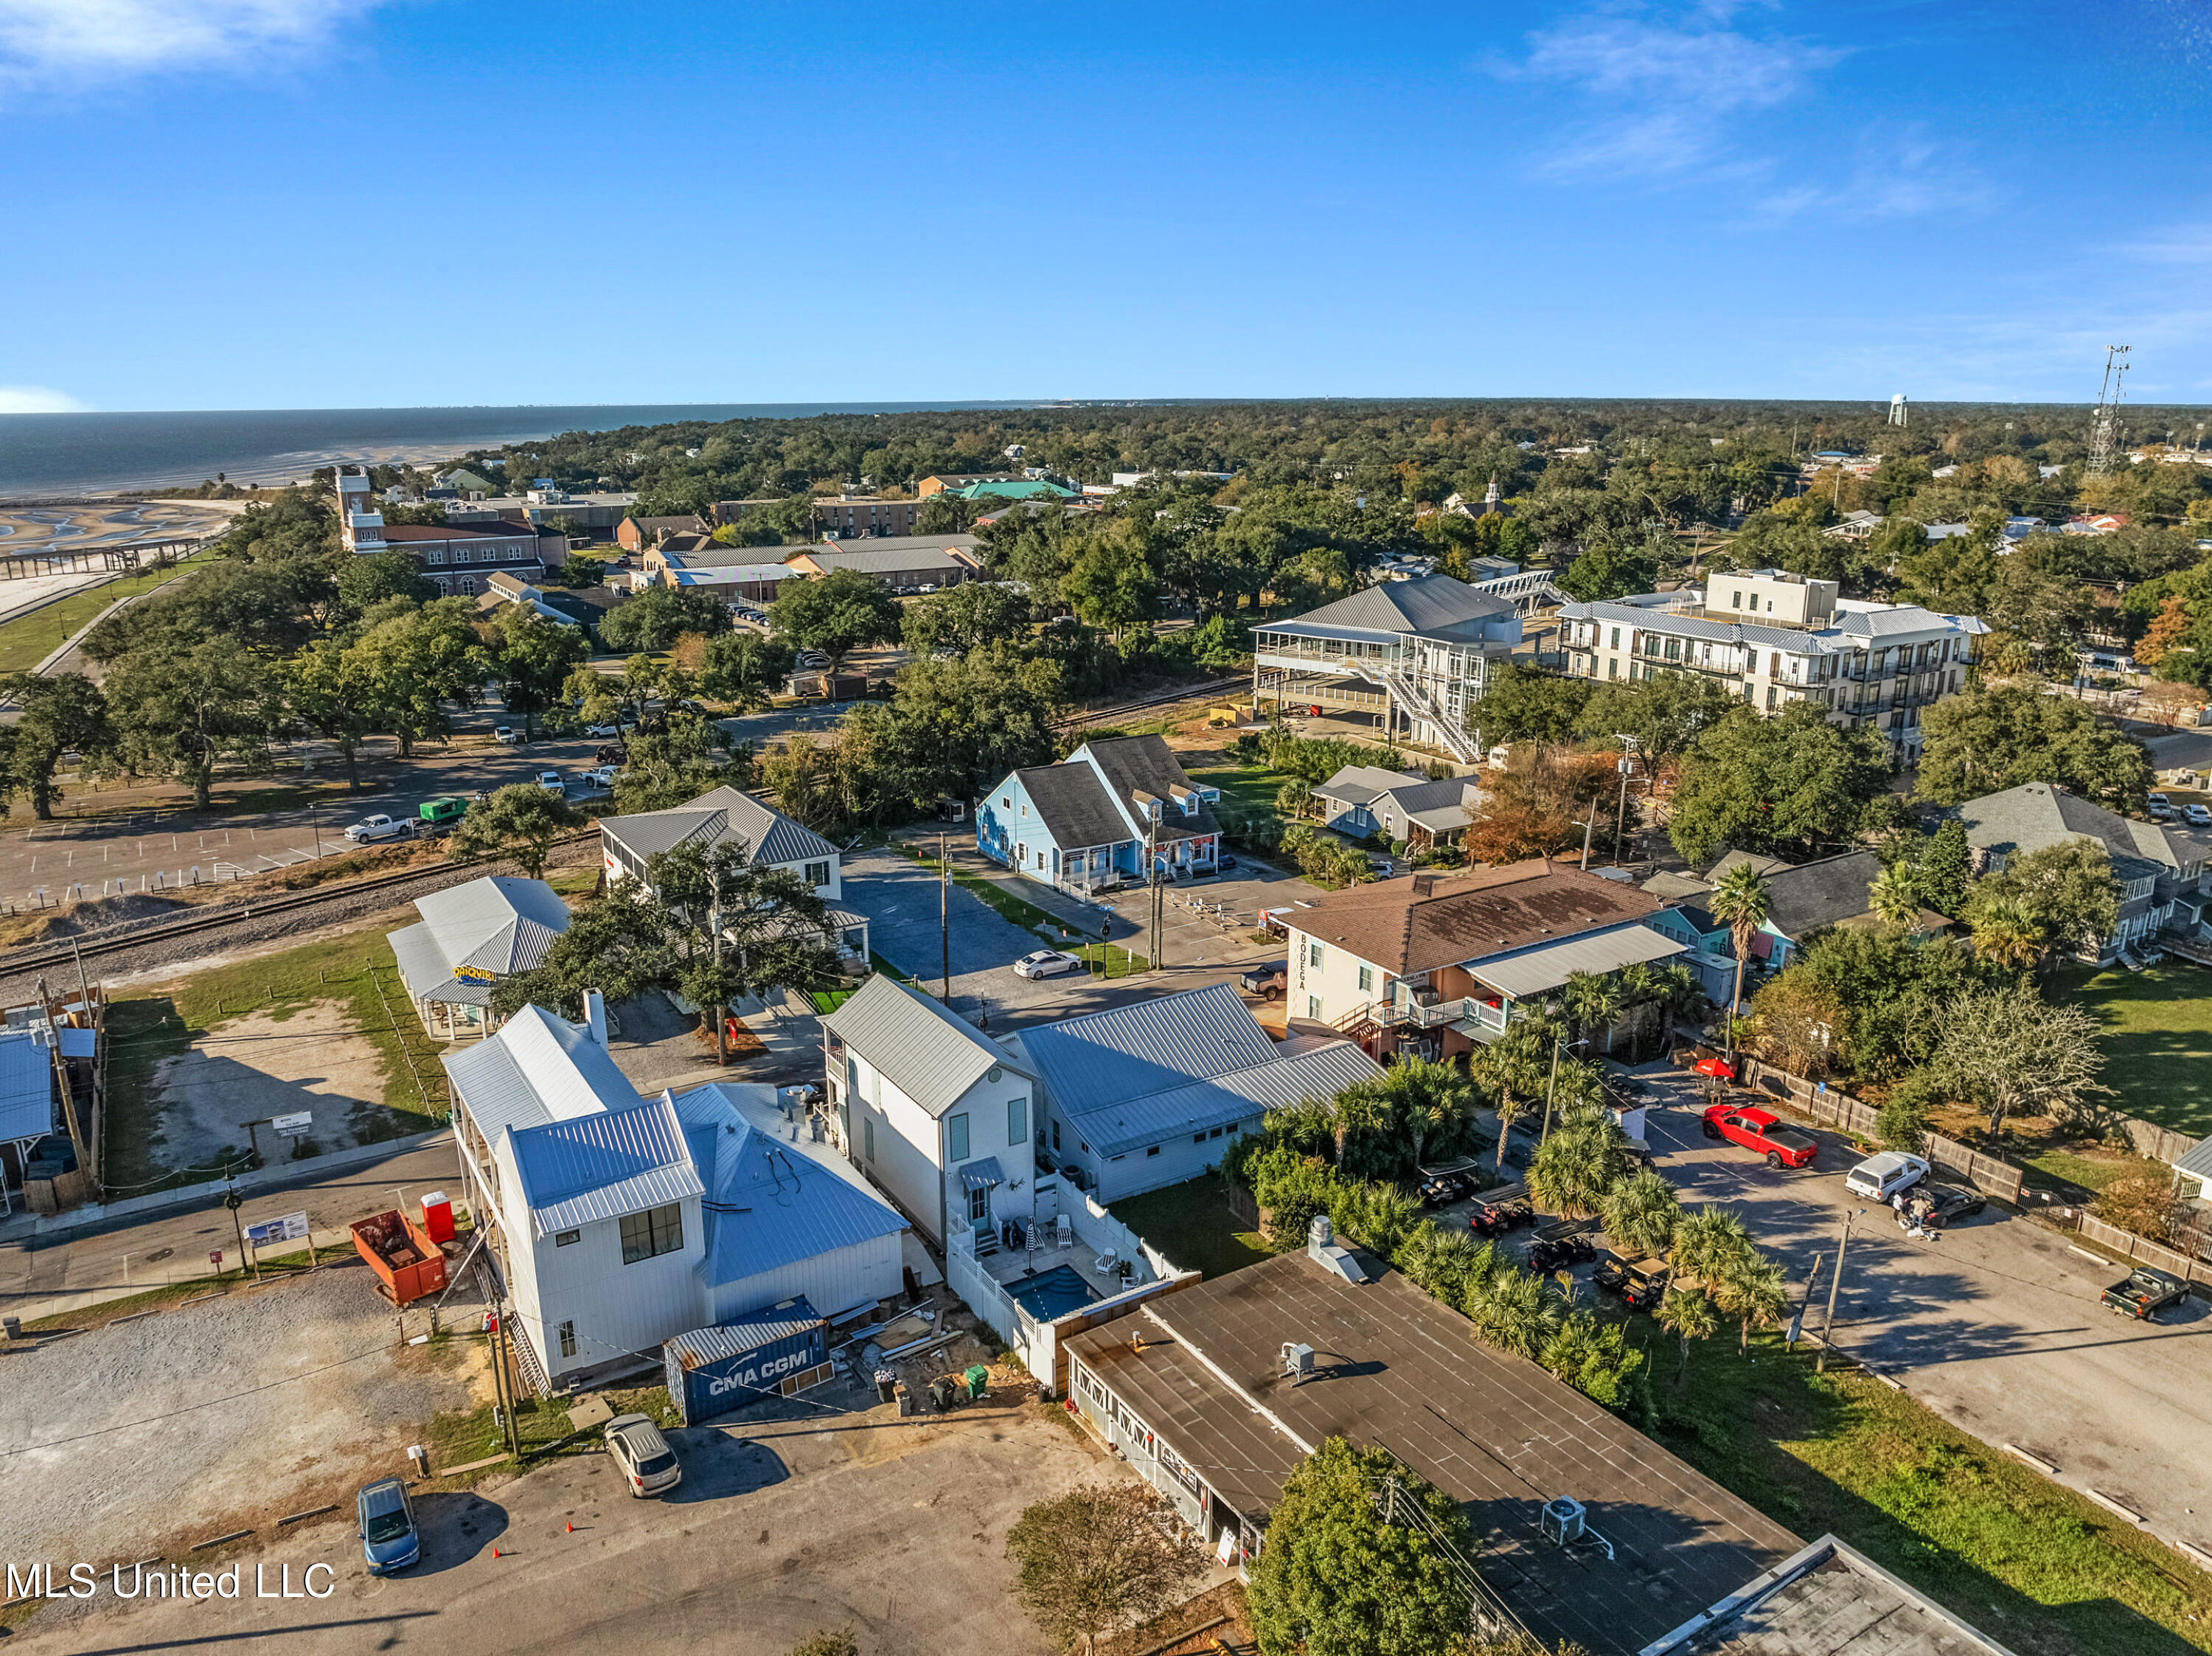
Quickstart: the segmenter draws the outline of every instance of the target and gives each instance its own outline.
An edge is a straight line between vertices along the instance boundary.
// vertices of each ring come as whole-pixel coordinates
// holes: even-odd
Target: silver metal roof
[[[572,1024],[536,1005],[525,1006],[489,1040],[441,1058],[455,1094],[488,1140],[495,1140],[508,1126],[530,1127],[635,1102],[637,1093],[585,1025]]]
[[[1572,973],[1605,974],[1637,962],[1650,963],[1686,953],[1686,946],[1639,921],[1629,921],[1607,929],[1498,956],[1470,962],[1463,968],[1484,985],[1517,999],[1534,996],[1563,986]]]
[[[1271,623],[1265,630],[1281,631],[1304,628],[1369,632],[1394,636],[1411,634],[1457,638],[1470,631],[1477,637],[1489,622],[1517,614],[1511,603],[1486,595],[1449,576],[1437,574],[1367,588],[1284,622]]]
[[[1559,610],[1560,619],[1616,622],[1693,640],[1759,646],[1808,656],[1863,651],[1878,639],[1899,635],[1986,631],[1978,622],[1906,604],[1863,610],[1838,610],[1832,627],[1820,629],[1784,628],[1676,612],[1663,605],[1632,600],[1571,604]]]
[[[1262,1065],[1095,1109],[1081,1118],[1083,1136],[1098,1152],[1111,1156],[1243,1120],[1270,1109],[1309,1101],[1325,1101],[1358,1082],[1379,1074],[1382,1067],[1351,1040],[1328,1040],[1297,1051],[1283,1052]]]
[[[450,965],[425,921],[386,935],[403,981],[413,999],[437,1004],[489,1006],[491,985],[454,979]]]
[[[876,974],[844,1004],[822,1018],[823,1026],[844,1041],[928,1113],[939,1117],[994,1067],[1004,1067],[1034,1080],[1036,1073],[933,998],[886,974]]]
[[[512,877],[488,877],[419,899],[414,903],[438,949],[451,967],[479,967],[506,977],[529,970],[541,962],[553,939],[567,929],[571,916],[565,902],[544,882]]]
[[[733,837],[743,838],[755,863],[783,864],[838,857],[837,848],[823,837],[738,789],[720,786],[674,810],[599,819],[603,834],[641,858],[698,840],[711,846]]]
[[[1022,1031],[1020,1042],[1061,1110],[1073,1118],[1188,1084],[1194,1080],[1253,1069],[1274,1059],[1277,1049],[1231,986],[1221,984],[1158,998]],[[1095,1143],[1100,1137],[1086,1129],[1085,1137]]]
[[[2212,1180],[2212,1136],[2208,1136],[2172,1164],[2178,1171],[2193,1174],[2203,1179]]]

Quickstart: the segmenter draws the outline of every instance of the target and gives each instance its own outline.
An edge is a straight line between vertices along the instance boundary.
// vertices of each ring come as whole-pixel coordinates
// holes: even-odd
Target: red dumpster
[[[357,1251],[377,1275],[385,1292],[399,1307],[442,1289],[447,1283],[447,1259],[428,1234],[398,1210],[388,1210],[356,1222],[351,1227]]]

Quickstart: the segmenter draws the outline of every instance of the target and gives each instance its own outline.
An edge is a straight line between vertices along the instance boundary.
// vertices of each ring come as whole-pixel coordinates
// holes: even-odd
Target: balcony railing
[[[1366,1002],[1336,1022],[1340,1028],[1350,1028],[1368,1023],[1383,1027],[1404,1027],[1424,1030],[1450,1026],[1462,1021],[1471,1021],[1494,1034],[1503,1034],[1512,1019],[1527,1016],[1506,1007],[1492,1005],[1475,997],[1462,997],[1425,1004],[1418,1001],[1375,1000]]]

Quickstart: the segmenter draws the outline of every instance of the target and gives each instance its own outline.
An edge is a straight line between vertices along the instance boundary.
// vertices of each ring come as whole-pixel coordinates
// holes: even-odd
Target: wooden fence
[[[2154,1266],[2192,1283],[2212,1283],[2212,1266],[2137,1236],[2077,1210],[2076,1228],[2081,1234],[2119,1253],[2131,1262]]]
[[[1878,1137],[1878,1112],[1875,1107],[1835,1089],[1820,1086],[1746,1054],[1740,1059],[1745,1083],[1788,1101],[1818,1122],[1864,1137]],[[1933,1132],[1926,1135],[1925,1151],[1930,1162],[1965,1179],[1984,1192],[2017,1204],[2021,1199],[2025,1174],[2018,1165]]]

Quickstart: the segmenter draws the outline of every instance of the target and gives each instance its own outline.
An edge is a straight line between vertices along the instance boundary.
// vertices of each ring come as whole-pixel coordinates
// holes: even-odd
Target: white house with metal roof
[[[1104,1204],[1190,1179],[1217,1165],[1237,1136],[1257,1131],[1267,1111],[1310,1100],[1324,1101],[1381,1071],[1376,1062],[1350,1040],[1308,1034],[1277,1042],[1259,1025],[1232,986],[1213,985],[1030,1028],[1011,1037],[1018,1057],[1041,1083],[1037,1156]]]
[[[672,810],[599,819],[607,890],[633,880],[642,890],[649,858],[693,843],[709,849],[732,840],[743,840],[755,865],[768,864],[793,874],[830,905],[831,940],[846,960],[865,963],[869,948],[867,917],[842,907],[842,852],[830,841],[744,792],[724,786]]]
[[[1472,764],[1483,754],[1480,738],[1467,731],[1466,717],[1481,695],[1492,662],[1510,658],[1522,638],[1522,617],[1512,599],[1437,574],[1366,589],[1297,617],[1267,622],[1255,628],[1255,698],[1284,706],[1304,703],[1334,711],[1372,710],[1382,716],[1386,736],[1400,733]]]
[[[569,923],[570,913],[562,899],[544,881],[490,876],[416,901],[421,922],[388,935],[398,971],[423,1026],[431,1038],[447,1040],[482,1039],[495,1027],[489,1008],[492,986],[499,980],[534,968]]]
[[[1838,584],[1770,568],[1713,574],[1705,586],[1564,606],[1559,612],[1569,673],[1600,682],[1649,679],[1667,672],[1703,676],[1762,712],[1773,713],[1796,701],[1812,701],[1825,709],[1832,723],[1877,728],[1888,741],[1895,763],[1917,763],[1924,709],[1961,689],[1974,639],[1990,629],[1976,617],[1943,614],[1911,604],[1881,604],[1841,597]]]
[[[990,1253],[1000,1225],[1018,1219],[1026,1227],[1035,1216],[1034,1128],[1036,1072],[1005,1042],[994,1040],[923,992],[880,973],[824,1018],[826,1088],[832,1131],[851,1158],[940,1249],[952,1231],[963,1226],[976,1232],[979,1253]]]
[[[828,1317],[901,1291],[903,1220],[778,1102],[773,1087],[720,1083],[641,1099],[607,1053],[603,1005],[592,995],[587,1023],[574,1025],[535,1006],[526,1007],[490,1039],[447,1057],[469,1206],[505,1278],[533,1382],[555,1387],[653,1353],[664,1339],[802,1295]]]

